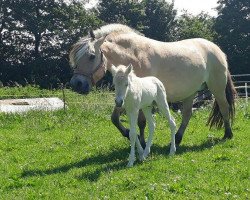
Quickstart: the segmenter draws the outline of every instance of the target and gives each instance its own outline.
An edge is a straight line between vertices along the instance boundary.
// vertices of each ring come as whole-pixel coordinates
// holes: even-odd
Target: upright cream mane
[[[89,45],[90,40],[91,42],[91,38],[90,36],[86,36],[82,38],[79,41],[73,45],[69,55],[70,63],[71,66],[73,67],[77,66],[78,63],[81,57],[85,54],[88,49]],[[96,39],[106,36],[111,33],[123,33],[134,32],[140,34],[140,33],[133,29],[125,25],[119,24],[110,24],[100,27],[100,28],[93,31]]]

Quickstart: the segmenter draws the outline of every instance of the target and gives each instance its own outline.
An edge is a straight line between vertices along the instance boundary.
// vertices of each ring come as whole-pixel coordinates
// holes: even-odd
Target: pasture
[[[150,156],[143,162],[136,161],[134,167],[130,168],[126,167],[130,150],[129,141],[121,136],[117,129],[113,126],[110,117],[114,103],[114,96],[108,91],[101,92],[95,91],[84,97],[70,91],[66,91],[67,112],[62,110],[53,112],[36,111],[23,114],[0,114],[0,199],[249,199],[250,186],[249,182],[250,124],[249,106],[248,114],[244,114],[241,102],[237,101],[235,122],[233,126],[234,139],[222,142],[223,130],[208,129],[205,125],[210,110],[209,106],[194,112],[181,145],[173,158],[168,156],[169,150],[170,135],[167,121],[160,115],[156,113],[156,129]],[[61,95],[61,90],[50,91],[28,86],[23,88],[0,88],[0,97],[6,97],[13,95],[25,97],[35,97]],[[180,122],[180,114],[172,112],[178,126]],[[126,117],[122,117],[122,119],[126,122]]]

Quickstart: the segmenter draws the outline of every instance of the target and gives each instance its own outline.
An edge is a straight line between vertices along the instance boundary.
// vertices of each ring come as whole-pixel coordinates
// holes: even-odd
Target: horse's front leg
[[[129,140],[129,129],[127,129],[121,124],[120,120],[120,116],[123,109],[124,108],[121,108],[115,107],[112,114],[111,119],[114,125],[116,126],[123,136],[128,138]],[[145,148],[146,145],[144,135],[144,131],[146,124],[146,120],[144,115],[142,111],[140,109],[138,117],[138,122],[137,122],[139,127],[140,133],[140,142],[142,147]]]
[[[177,146],[179,146],[181,142],[186,128],[188,124],[192,114],[192,110],[193,100],[195,95],[196,94],[192,95],[183,101],[182,112],[181,110],[182,116],[182,120],[181,125],[176,134],[175,135],[175,142]]]
[[[139,110],[138,120],[138,124],[140,132],[140,137],[139,137],[141,145],[143,148],[144,150],[146,146],[146,144],[144,135],[144,131],[146,126],[146,119],[144,114],[142,110]]]
[[[112,114],[111,119],[113,124],[114,124],[124,137],[127,137],[129,140],[129,129],[127,129],[121,124],[120,119],[121,112],[123,111],[123,108],[121,108],[115,107]]]
[[[136,123],[138,116],[138,111],[140,110],[135,110],[129,113],[127,113],[127,114],[129,118],[130,130],[129,135],[131,148],[129,157],[129,161],[127,166],[130,167],[132,167],[135,160],[135,148],[136,140],[138,140],[136,132]]]

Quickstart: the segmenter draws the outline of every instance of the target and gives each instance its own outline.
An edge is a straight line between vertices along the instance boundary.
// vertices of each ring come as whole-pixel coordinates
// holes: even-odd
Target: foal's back
[[[161,98],[166,98],[165,88],[164,87],[162,82],[157,78],[152,76],[150,76],[141,78],[137,77],[137,78],[140,83],[142,92],[141,101],[141,107],[147,106],[151,106],[153,102],[154,101],[158,102],[158,99]]]

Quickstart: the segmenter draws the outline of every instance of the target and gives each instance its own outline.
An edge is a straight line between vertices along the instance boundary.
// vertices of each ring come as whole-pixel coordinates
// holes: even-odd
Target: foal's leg
[[[171,132],[171,142],[170,151],[169,155],[174,155],[176,151],[175,139],[176,125],[174,118],[171,114],[169,108],[169,106],[166,100],[166,97],[162,98],[160,98],[157,103],[158,103],[158,106],[161,112],[167,119],[168,120]]]
[[[138,116],[138,114],[139,110],[133,110],[132,112],[128,113],[127,114],[129,119],[130,129],[129,135],[131,147],[131,149],[129,157],[129,161],[127,165],[128,167],[132,167],[135,160],[135,146],[136,140],[138,141],[137,144],[139,142],[136,132],[136,123]]]
[[[152,144],[153,136],[155,128],[155,121],[152,114],[152,108],[150,107],[143,109],[143,111],[145,115],[147,122],[148,122],[149,132],[148,140],[143,154],[143,157],[146,158],[150,152],[150,149]]]
[[[192,109],[193,101],[195,94],[193,94],[193,95],[189,97],[183,101],[182,112],[181,110],[182,116],[182,121],[180,126],[176,134],[175,135],[175,142],[177,146],[179,146],[182,140],[184,133],[185,130],[188,124],[192,114]]]

